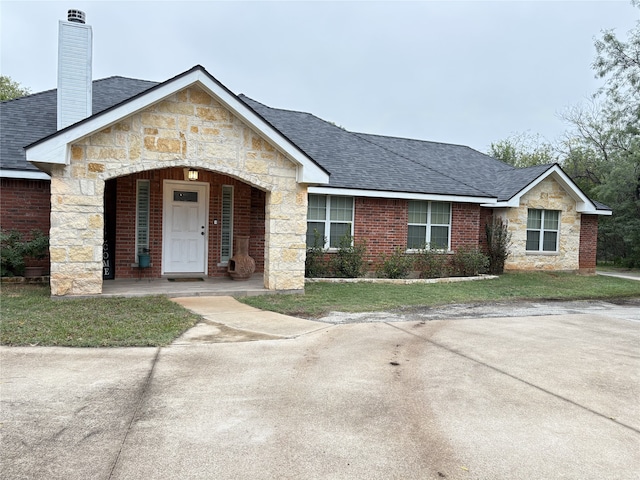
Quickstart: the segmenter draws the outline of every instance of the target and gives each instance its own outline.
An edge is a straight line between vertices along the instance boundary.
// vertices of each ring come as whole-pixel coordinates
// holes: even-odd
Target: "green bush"
[[[350,234],[345,234],[340,240],[338,249],[331,263],[334,274],[338,277],[355,278],[363,276],[365,263],[364,259],[366,252],[366,244],[363,242],[356,244]]]
[[[2,277],[13,276],[19,276],[23,274],[25,266],[24,261],[24,256],[22,252],[22,245],[23,245],[21,233],[15,230],[8,231],[0,231],[0,255],[1,259],[0,264],[0,273]]]
[[[453,255],[451,261],[451,271],[454,276],[475,276],[480,273],[484,273],[489,265],[489,258],[476,247],[474,246],[460,246]]]
[[[377,270],[377,275],[380,277],[393,279],[406,278],[413,268],[413,259],[409,256],[405,254],[404,250],[399,247],[396,247],[392,255],[388,257],[383,254],[380,258],[380,264]]]
[[[420,250],[416,257],[415,264],[416,269],[420,272],[420,278],[440,278],[448,275],[448,258],[447,254],[441,252],[430,248],[427,244],[425,247]]]
[[[508,224],[499,217],[493,217],[492,220],[485,225],[485,231],[487,240],[489,261],[488,272],[492,274],[503,274],[505,262],[508,257],[511,244],[511,234],[508,230]]]
[[[306,252],[305,267],[305,277],[310,278],[318,278],[327,276],[328,272],[328,266],[325,258],[324,245],[327,239],[321,236],[316,228],[314,231],[314,242],[313,246],[307,248]]]
[[[23,275],[25,267],[25,261],[27,258],[40,259],[44,258],[48,252],[49,242],[49,237],[39,230],[34,229],[30,233],[31,239],[27,241],[23,240],[22,234],[16,230],[6,231],[0,230],[0,275],[4,277],[7,276],[19,276]]]

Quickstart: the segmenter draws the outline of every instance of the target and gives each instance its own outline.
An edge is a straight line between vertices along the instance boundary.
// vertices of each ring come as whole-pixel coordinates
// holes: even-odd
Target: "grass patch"
[[[308,318],[320,317],[332,311],[357,312],[389,310],[409,306],[434,306],[446,304],[523,300],[554,300],[609,299],[640,297],[640,281],[636,281],[602,276],[582,276],[566,273],[529,272],[505,274],[494,280],[451,283],[401,285],[359,283],[314,283],[305,285],[305,295],[271,295],[240,298],[242,302],[261,309]]]
[[[165,297],[72,299],[68,300],[51,300],[49,287],[29,285],[2,285],[0,296],[0,343],[4,345],[29,345],[85,347],[162,346],[170,343],[187,329],[193,326],[200,318]]]

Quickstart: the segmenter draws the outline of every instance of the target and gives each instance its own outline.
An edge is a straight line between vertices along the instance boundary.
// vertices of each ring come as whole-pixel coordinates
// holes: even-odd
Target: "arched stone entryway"
[[[190,86],[97,132],[75,141],[68,146],[69,164],[51,166],[51,281],[52,295],[93,295],[102,292],[102,273],[105,182],[117,178],[126,178],[154,171],[180,171],[184,168],[194,168],[231,178],[264,192],[264,282],[266,288],[274,290],[301,290],[304,286],[304,270],[307,188],[305,184],[298,181],[298,167],[277,148],[201,88]]]

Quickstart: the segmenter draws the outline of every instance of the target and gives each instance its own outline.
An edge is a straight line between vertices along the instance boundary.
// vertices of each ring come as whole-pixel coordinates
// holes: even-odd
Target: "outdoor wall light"
[[[199,174],[199,173],[197,170],[193,169],[189,169],[188,174],[188,178],[191,182],[192,181],[198,180]]]

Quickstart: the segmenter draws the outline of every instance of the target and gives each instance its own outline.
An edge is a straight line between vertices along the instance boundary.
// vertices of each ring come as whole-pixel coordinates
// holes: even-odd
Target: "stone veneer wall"
[[[549,177],[521,197],[520,207],[506,209],[506,216],[512,236],[511,253],[505,264],[505,270],[557,270],[576,271],[579,267],[580,233],[581,227],[581,214],[576,212],[576,203],[557,181]],[[528,211],[529,208],[561,211],[560,216],[559,247],[558,252],[544,253],[526,251],[526,231]]]
[[[239,179],[265,192],[265,287],[276,290],[300,290],[304,288],[304,267],[307,195],[306,185],[297,184],[295,165],[200,88],[190,87],[71,146],[70,166],[53,166],[51,186],[51,295],[76,295],[99,294],[102,290],[103,197],[105,180],[150,170],[187,166],[213,171]]]

